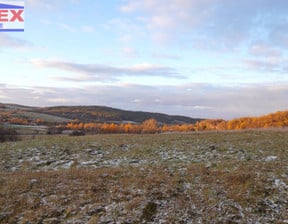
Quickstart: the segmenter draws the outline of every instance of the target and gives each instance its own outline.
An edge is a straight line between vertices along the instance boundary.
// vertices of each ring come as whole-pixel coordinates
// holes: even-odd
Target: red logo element
[[[1,9],[0,12],[0,22],[16,22],[16,21],[20,22],[24,22],[24,20],[22,16],[22,13],[25,11],[22,9],[17,10],[13,9]],[[9,15],[13,15],[11,16],[9,18]]]

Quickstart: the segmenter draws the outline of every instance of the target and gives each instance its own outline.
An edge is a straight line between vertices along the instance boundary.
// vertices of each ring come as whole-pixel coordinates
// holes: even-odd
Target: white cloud
[[[130,43],[133,39],[132,35],[129,35],[125,34],[121,36],[120,36],[119,40],[124,43]]]
[[[250,47],[249,52],[251,55],[263,57],[271,57],[278,58],[282,56],[282,51],[278,48],[272,47],[266,44],[257,43],[255,44],[254,44]]]
[[[89,25],[84,25],[86,26],[83,26],[82,25],[81,30],[87,33],[92,33],[96,30],[95,29],[94,27]]]
[[[134,23],[134,21],[127,18],[114,18],[102,25],[104,29],[111,31],[120,31],[120,33],[125,34],[130,33],[130,32],[135,34],[136,33],[140,32],[140,27],[136,26],[138,25]]]
[[[10,36],[10,35],[3,33],[1,33],[0,38],[0,48],[7,47],[20,49],[29,48],[33,46],[33,44],[25,40]]]
[[[123,51],[124,56],[130,58],[135,58],[139,57],[139,52],[134,48],[128,47],[126,47],[122,49]]]
[[[142,29],[145,28],[151,33],[151,37],[159,42],[168,40],[176,36],[181,35],[181,32],[186,32],[192,29],[197,25],[210,13],[206,11],[207,0],[200,1],[190,0],[161,0],[157,1],[145,0],[141,0],[137,1],[130,1],[125,5],[121,7],[122,12],[129,14],[138,13],[135,22],[139,22],[143,24]]]
[[[31,6],[33,7],[49,9],[54,9],[57,2],[56,0],[51,0],[53,1],[49,0],[26,0],[26,4],[31,7]]]
[[[121,77],[126,76],[147,76],[171,78],[184,78],[173,68],[161,65],[149,64],[139,64],[133,65],[129,67],[111,66],[100,64],[82,64],[69,62],[59,61],[51,61],[38,59],[34,59],[30,61],[33,65],[46,68],[54,68],[74,73],[77,73],[77,77],[74,81],[80,81],[81,79],[84,81],[110,81],[117,80]],[[72,82],[74,78],[72,77],[68,79]],[[81,74],[81,76],[78,75]]]
[[[110,106],[123,109],[138,110],[190,116],[190,117],[213,118],[235,118],[233,117],[260,115],[276,111],[288,109],[287,97],[288,91],[288,83],[276,84],[249,85],[243,86],[215,86],[206,83],[190,84],[175,86],[166,86],[164,85],[156,87],[141,85],[126,84],[108,85],[95,85],[84,88],[71,88],[67,89],[61,88],[46,88],[34,86],[29,89],[15,86],[11,87],[0,85],[0,90],[3,102],[10,103],[20,103],[16,100],[21,96],[21,104],[36,106],[69,105],[99,105]]]
[[[47,102],[55,104],[66,104],[72,102],[68,99],[62,98],[50,98],[52,99],[47,99]]]
[[[252,41],[258,41],[271,42],[275,45],[288,47],[287,24],[287,20],[288,6],[287,1],[279,0],[244,0],[240,1],[224,0],[160,0],[156,1],[152,0],[130,0],[119,9],[136,23],[150,33],[152,38],[160,42],[163,41],[176,41],[177,44],[183,43],[187,46],[218,50],[231,50],[248,43]],[[139,14],[141,18],[139,22]]]
[[[286,64],[287,62],[287,60],[280,59],[276,57],[277,58],[271,57],[267,57],[269,58],[259,59],[248,59],[244,60],[244,62],[246,65],[248,69],[250,69],[263,72],[268,72],[271,74],[276,73],[280,73],[287,72],[288,70],[287,70],[288,68]]]
[[[68,3],[77,4],[80,2],[77,0],[67,0],[64,2],[56,0],[26,0],[25,3],[29,8],[33,8],[42,9],[54,10],[61,7],[65,7]]]
[[[60,28],[69,32],[74,33],[76,32],[76,29],[73,27],[67,24],[61,23],[59,25]]]
[[[152,55],[150,56],[160,59],[167,59],[176,60],[180,60],[181,58],[180,56],[172,54],[162,53],[152,53]]]
[[[271,30],[269,33],[269,37],[272,43],[277,46],[287,48],[288,46],[288,35],[286,31],[288,28],[288,22],[284,17],[283,20],[277,24],[275,24],[272,28],[271,26]]]

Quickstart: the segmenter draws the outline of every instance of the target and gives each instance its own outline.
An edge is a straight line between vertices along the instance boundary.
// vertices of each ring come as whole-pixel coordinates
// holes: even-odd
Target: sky
[[[31,106],[84,105],[99,105],[128,110],[155,112],[201,118],[218,118],[229,119],[246,116],[257,116],[288,109],[288,1],[284,0],[119,0],[25,0],[25,32],[0,32],[0,102],[20,104]]]

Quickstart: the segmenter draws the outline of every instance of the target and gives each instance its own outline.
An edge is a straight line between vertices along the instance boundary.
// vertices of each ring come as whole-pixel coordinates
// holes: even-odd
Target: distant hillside
[[[43,113],[36,111],[40,109],[36,107],[29,107],[20,105],[8,104],[1,104],[0,102],[0,122],[4,122],[20,124],[41,123],[63,123],[72,121],[72,120],[61,117],[51,115]]]
[[[114,123],[130,122],[141,123],[146,120],[151,118],[155,119],[159,122],[167,124],[176,124],[189,123],[191,124],[201,120],[202,119],[196,119],[184,116],[173,116],[165,114],[159,113],[154,113],[138,111],[134,111],[122,110],[109,107],[101,106],[68,106],[46,107],[29,107],[20,105],[6,104],[0,104],[0,113],[1,119],[0,121],[4,122],[15,121],[14,123],[29,123],[33,122],[40,123],[61,123],[70,122],[74,120],[77,120],[84,123],[91,122],[116,122]]]
[[[54,107],[40,108],[35,111],[68,119],[76,120],[76,119],[82,122],[132,122],[141,123],[146,120],[153,118],[160,122],[168,124],[194,123],[202,119],[196,119],[184,116],[175,116],[159,113],[155,113],[138,111],[134,111],[122,110],[109,107],[101,106],[60,106],[58,107]]]

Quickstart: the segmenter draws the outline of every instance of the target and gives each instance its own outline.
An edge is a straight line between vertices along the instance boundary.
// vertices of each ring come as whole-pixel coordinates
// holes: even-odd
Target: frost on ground
[[[129,223],[288,223],[288,132],[280,131],[246,131],[244,132],[212,132],[181,134],[131,135],[99,135],[79,137],[58,136],[40,137],[35,139],[12,143],[4,143],[0,145],[0,223]]]

